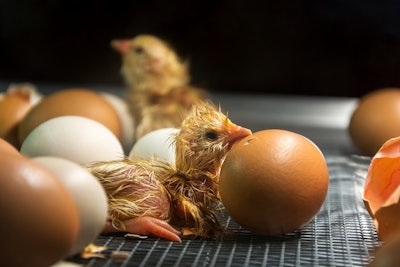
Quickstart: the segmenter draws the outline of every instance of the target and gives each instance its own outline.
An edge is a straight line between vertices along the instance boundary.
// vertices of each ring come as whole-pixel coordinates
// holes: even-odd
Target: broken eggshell
[[[399,201],[400,197],[400,137],[396,137],[388,140],[382,146],[372,159],[368,171],[365,183],[363,197],[364,203],[369,213],[374,220],[374,223],[379,237],[382,241],[386,241],[397,233],[400,233],[400,205]]]

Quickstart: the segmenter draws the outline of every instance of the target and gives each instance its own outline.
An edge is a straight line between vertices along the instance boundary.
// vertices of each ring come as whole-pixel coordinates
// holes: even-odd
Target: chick
[[[229,120],[227,116],[210,104],[200,104],[193,107],[192,111],[181,124],[180,131],[175,137],[176,155],[175,171],[174,175],[166,179],[160,179],[163,184],[171,194],[173,211],[173,215],[171,219],[171,223],[177,226],[193,228],[192,231],[195,235],[206,237],[214,237],[219,235],[222,231],[218,222],[217,211],[220,203],[218,187],[220,170],[224,159],[233,144],[237,141],[251,134],[250,130],[236,125]]]
[[[176,161],[175,165],[157,160],[125,159],[121,161],[91,163],[86,167],[96,176],[104,187],[109,197],[109,222],[105,228],[105,232],[125,231],[141,235],[151,234],[173,240],[180,240],[179,233],[175,228],[190,228],[194,235],[204,237],[218,237],[223,231],[217,217],[219,206],[218,179],[221,166],[226,154],[235,142],[252,133],[248,129],[240,127],[233,123],[210,103],[200,103],[194,106],[181,125],[179,133],[174,136],[176,151]]]
[[[179,127],[185,115],[190,109],[194,103],[195,104],[206,96],[206,91],[190,85],[190,78],[187,62],[183,62],[177,55],[171,46],[162,40],[152,35],[139,35],[132,39],[116,40],[111,41],[111,46],[122,55],[122,64],[121,73],[128,87],[127,94],[127,101],[134,119],[137,139],[149,132],[160,128]]]

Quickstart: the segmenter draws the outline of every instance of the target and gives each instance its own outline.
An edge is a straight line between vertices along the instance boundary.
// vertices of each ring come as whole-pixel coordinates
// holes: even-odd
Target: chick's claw
[[[152,217],[146,216],[138,217],[130,219],[123,221],[125,227],[125,231],[131,233],[139,235],[153,235],[158,237],[165,238],[172,241],[177,241],[181,242],[181,238],[179,236],[181,232],[172,227],[170,224],[165,221]],[[113,226],[109,221],[102,233],[110,233],[120,231]]]

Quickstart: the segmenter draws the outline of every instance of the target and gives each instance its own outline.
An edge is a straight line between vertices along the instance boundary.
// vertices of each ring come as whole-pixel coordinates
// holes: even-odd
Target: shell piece
[[[368,172],[364,188],[363,198],[365,206],[373,219],[380,239],[384,241],[388,239],[395,233],[400,233],[400,206],[399,200],[400,198],[400,137],[396,137],[391,139],[384,143],[380,149],[372,159]]]

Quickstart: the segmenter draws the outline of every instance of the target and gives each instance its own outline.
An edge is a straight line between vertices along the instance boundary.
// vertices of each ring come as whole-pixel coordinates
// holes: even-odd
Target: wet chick
[[[220,169],[227,153],[235,142],[251,134],[250,130],[238,126],[230,121],[227,116],[222,113],[209,103],[205,104],[203,103],[193,107],[191,114],[183,121],[180,130],[175,139],[176,151],[176,170],[174,174],[166,179],[159,179],[169,192],[171,192],[173,215],[170,221],[173,225],[192,228],[191,231],[195,235],[205,237],[217,237],[223,232],[217,217],[220,201],[218,187]]]
[[[134,118],[137,139],[149,132],[160,128],[179,127],[185,115],[190,108],[205,96],[205,91],[190,85],[190,76],[188,70],[188,64],[180,59],[175,52],[172,47],[162,40],[152,35],[139,35],[132,39],[114,40],[111,43],[112,47],[121,54],[122,60],[122,65],[121,72],[128,87],[127,94],[127,100]]]
[[[237,141],[251,133],[249,129],[242,128],[233,123],[210,103],[200,103],[194,107],[182,123],[179,133],[174,138],[176,149],[176,166],[156,160],[125,159],[121,161],[91,163],[87,167],[99,180],[104,187],[109,197],[109,222],[104,232],[110,232],[125,231],[141,235],[151,234],[173,240],[180,240],[179,233],[174,227],[183,228],[190,228],[194,235],[204,237],[218,237],[223,231],[218,221],[217,215],[219,207],[218,181],[220,169],[223,161],[231,146]]]

